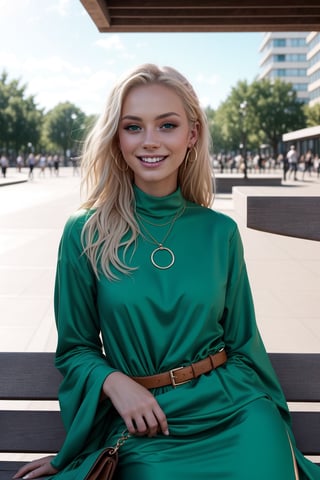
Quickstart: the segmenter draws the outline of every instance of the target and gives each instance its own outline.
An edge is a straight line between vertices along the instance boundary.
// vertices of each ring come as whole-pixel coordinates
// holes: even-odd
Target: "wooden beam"
[[[84,7],[86,9],[99,30],[104,29],[110,28],[111,24],[111,20],[107,6],[107,2],[103,0],[80,0]]]
[[[320,5],[319,0],[308,0],[304,3],[300,0],[269,0],[267,4],[261,0],[200,0],[196,2],[190,0],[152,0],[80,0],[101,32],[207,32],[276,31],[320,31]]]

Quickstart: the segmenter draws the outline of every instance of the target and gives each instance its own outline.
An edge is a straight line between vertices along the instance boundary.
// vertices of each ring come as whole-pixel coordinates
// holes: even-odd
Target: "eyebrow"
[[[168,113],[164,113],[156,117],[156,120],[158,120],[172,116],[175,116],[180,117],[180,116],[178,113],[174,112],[166,112]],[[126,115],[122,117],[121,120],[131,120],[138,121],[143,120],[139,117],[134,115]]]

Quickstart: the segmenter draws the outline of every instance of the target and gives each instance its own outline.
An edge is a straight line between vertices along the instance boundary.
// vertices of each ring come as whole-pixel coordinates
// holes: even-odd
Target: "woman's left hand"
[[[47,456],[30,462],[21,467],[13,477],[13,479],[20,479],[18,478],[27,479],[34,479],[43,476],[56,474],[59,471],[51,465],[51,461],[55,456]]]

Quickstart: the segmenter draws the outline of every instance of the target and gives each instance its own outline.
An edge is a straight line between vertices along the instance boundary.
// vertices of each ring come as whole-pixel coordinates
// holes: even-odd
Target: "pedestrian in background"
[[[7,169],[9,165],[8,159],[6,155],[3,153],[0,158],[0,162],[1,170],[3,178],[6,178]]]
[[[298,155],[297,153],[294,145],[291,145],[286,157],[288,161],[288,175],[290,179],[291,175],[292,173],[294,178],[292,179],[297,180],[298,160]]]
[[[35,157],[33,153],[30,153],[28,157],[27,163],[29,168],[29,172],[28,176],[30,180],[33,180],[33,172],[36,162],[36,161]]]
[[[55,154],[53,157],[53,163],[54,171],[56,176],[59,176],[59,172],[60,160],[59,155]]]

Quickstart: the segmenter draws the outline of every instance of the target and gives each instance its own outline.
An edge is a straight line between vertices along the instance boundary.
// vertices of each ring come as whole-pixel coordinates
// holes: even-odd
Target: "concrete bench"
[[[48,404],[44,411],[42,401],[56,401],[61,377],[54,366],[54,353],[10,353],[0,352],[0,400],[6,405],[0,409],[0,450],[2,457],[6,454],[17,454],[21,455],[31,453],[40,455],[56,453],[62,444],[65,434],[59,411]],[[288,401],[302,404],[302,411],[292,413],[294,431],[299,449],[307,456],[320,456],[319,436],[320,432],[320,384],[319,380],[320,362],[320,354],[271,353],[270,357],[283,388]],[[0,480],[9,480],[17,470],[25,461],[20,462],[7,459],[0,461]],[[319,407],[318,411],[308,411],[305,402],[316,402]],[[22,409],[18,410],[13,408],[23,400]],[[35,407],[35,402],[41,402],[42,409]]]
[[[320,241],[320,194],[314,190],[307,190],[303,188],[287,187],[275,188],[233,187],[233,198],[235,211],[244,221],[246,226],[253,229],[271,233],[311,240]]]

